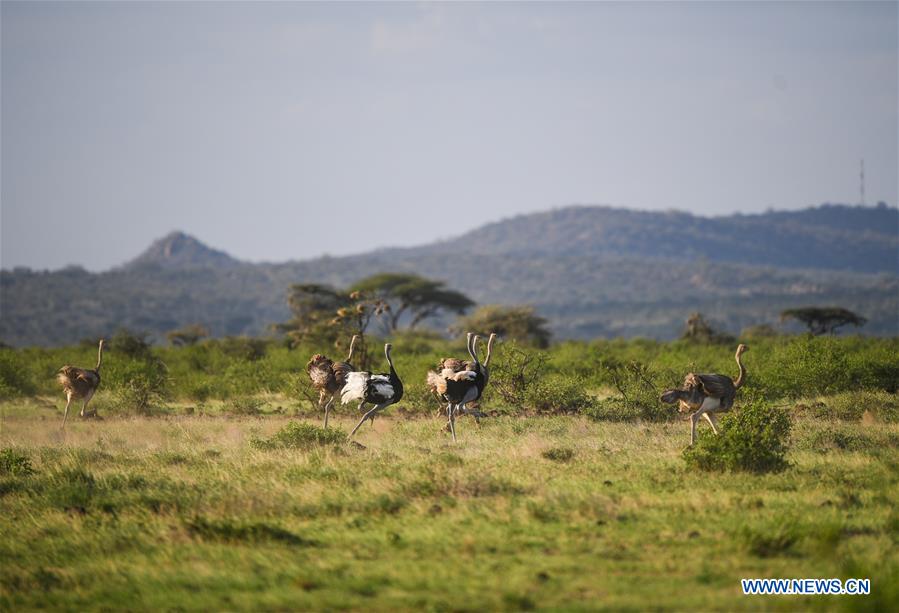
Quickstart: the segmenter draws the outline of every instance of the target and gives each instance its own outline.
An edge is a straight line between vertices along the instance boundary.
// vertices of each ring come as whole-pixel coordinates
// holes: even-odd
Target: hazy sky
[[[579,202],[721,214],[859,200],[859,158],[866,158],[868,202],[897,202],[897,3],[496,3],[492,4],[262,3],[20,3],[2,2],[2,266],[58,267],[76,262],[96,271],[120,264],[169,231],[179,228],[242,259],[274,261],[429,242],[511,215]]]

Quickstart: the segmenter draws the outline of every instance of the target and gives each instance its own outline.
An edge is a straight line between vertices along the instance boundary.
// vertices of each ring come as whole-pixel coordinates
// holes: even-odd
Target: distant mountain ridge
[[[143,252],[135,258],[122,266],[125,270],[143,266],[158,266],[171,269],[206,268],[227,268],[237,266],[240,262],[224,252],[209,247],[195,238],[180,231],[174,231],[155,241]]]
[[[446,281],[479,303],[529,303],[549,318],[557,338],[589,338],[599,336],[638,336],[673,338],[691,311],[702,311],[718,326],[735,333],[747,325],[773,322],[783,308],[816,304],[836,304],[855,310],[870,319],[864,333],[899,335],[899,211],[889,207],[853,207],[833,205],[797,211],[709,218],[674,212],[654,213],[604,207],[570,207],[493,222],[452,240],[415,247],[396,247],[350,256],[261,264],[240,261],[180,232],[170,233],[125,265],[96,275],[75,267],[52,272],[17,269],[0,273],[0,340],[13,345],[62,344],[109,333],[121,326],[150,332],[160,339],[166,331],[191,323],[205,323],[215,335],[264,334],[274,322],[287,320],[286,292],[290,283],[315,282],[344,286],[367,275],[387,271],[409,271]],[[439,328],[449,322],[433,321]]]
[[[467,253],[487,255],[517,255],[525,257],[549,255],[593,255],[613,257],[703,259],[779,267],[848,270],[863,272],[896,272],[899,265],[899,210],[889,207],[852,207],[841,205],[826,205],[803,210],[720,217],[701,217],[681,212],[650,212],[608,207],[574,206],[516,217],[488,224],[456,239],[414,249],[418,253],[454,252],[463,244]]]

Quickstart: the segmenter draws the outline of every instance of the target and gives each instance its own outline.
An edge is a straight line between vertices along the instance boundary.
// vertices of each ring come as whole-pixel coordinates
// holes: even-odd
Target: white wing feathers
[[[341,392],[341,400],[342,404],[347,404],[354,401],[364,401],[366,388],[371,374],[364,372],[350,372],[347,376],[347,381]]]

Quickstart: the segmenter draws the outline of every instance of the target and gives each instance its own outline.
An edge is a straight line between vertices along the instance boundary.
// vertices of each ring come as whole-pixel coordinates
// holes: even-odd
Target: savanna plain
[[[687,371],[736,374],[732,345],[622,341],[557,344],[543,351],[500,342],[479,426],[469,416],[458,419],[454,445],[424,384],[425,374],[444,355],[463,355],[462,345],[420,335],[392,339],[397,370],[408,386],[405,399],[347,441],[345,436],[358,418],[354,407],[339,408],[324,431],[302,366],[319,347],[287,348],[278,343],[235,338],[179,348],[142,347],[124,338],[112,339],[92,417],[62,419],[63,398],[52,377],[62,363],[93,366],[96,348],[0,349],[0,535],[0,605],[5,610],[281,610],[288,609],[411,610],[896,610],[899,605],[899,339],[808,337],[746,338],[748,380],[717,438],[704,423],[696,446],[686,451],[690,424],[657,397],[662,389],[678,385]],[[871,578],[870,596],[743,596],[740,578]],[[383,358],[372,340],[369,359],[381,371]]]

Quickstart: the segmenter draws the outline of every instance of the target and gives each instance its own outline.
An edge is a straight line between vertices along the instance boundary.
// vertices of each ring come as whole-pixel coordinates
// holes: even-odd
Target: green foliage
[[[780,471],[787,467],[785,456],[788,449],[791,424],[790,415],[786,409],[774,407],[763,401],[757,400],[745,404],[738,410],[724,416],[721,422],[720,434],[701,434],[696,444],[684,450],[683,454],[688,466],[710,471],[718,470],[747,471],[759,473]]]
[[[523,345],[528,345],[539,348],[544,348],[548,347],[551,336],[546,319],[536,314],[534,307],[524,306],[485,305],[478,308],[470,315],[461,319],[454,325],[453,329],[460,333],[469,332],[474,332],[484,336],[495,333],[502,339],[511,340]]]
[[[634,360],[624,362],[615,360],[609,360],[602,363],[600,369],[617,393],[596,403],[587,413],[591,418],[599,420],[620,421],[638,419],[649,421],[670,421],[676,414],[676,408],[659,402],[660,388],[658,382],[664,376],[647,364]]]
[[[109,360],[109,366],[102,372],[101,388],[111,389],[115,400],[115,407],[119,412],[147,415],[160,408],[169,395],[168,385],[169,380],[167,367],[163,362],[151,354],[147,354],[143,360],[117,361]]]
[[[347,433],[341,429],[331,428],[324,428],[304,422],[292,421],[270,437],[266,439],[256,438],[251,439],[251,446],[261,450],[284,449],[307,449],[318,446],[336,446],[345,443],[347,439]]]
[[[15,350],[8,348],[0,348],[0,399],[16,397],[29,395],[34,393],[36,389],[29,377],[29,373],[21,368],[22,364],[22,360]]]
[[[117,330],[110,340],[110,350],[118,354],[134,359],[142,359],[147,358],[150,354],[151,345],[148,340],[149,334],[142,332],[136,332],[123,327]]]
[[[181,328],[167,332],[166,337],[172,346],[187,346],[194,345],[203,339],[209,337],[210,333],[208,329],[201,324],[191,324]]]
[[[533,390],[539,383],[543,376],[547,358],[545,354],[521,348],[514,342],[505,344],[502,359],[491,365],[490,385],[495,392],[506,403],[516,408],[525,408],[529,397],[534,394]]]
[[[540,454],[544,458],[556,462],[565,463],[571,461],[575,455],[575,451],[573,449],[566,447],[553,447],[544,451]]]
[[[551,374],[527,386],[525,394],[525,406],[538,413],[550,414],[579,413],[584,411],[593,406],[593,399],[585,390],[585,383],[582,379],[566,377],[559,374]]]
[[[838,419],[848,421],[859,421],[866,413],[885,422],[894,422],[899,421],[899,400],[896,395],[880,391],[870,391],[861,390],[850,392],[843,392],[828,396],[826,402],[820,401],[808,403],[799,403],[793,408],[798,412],[809,414],[820,419]]]
[[[4,475],[19,476],[30,476],[35,472],[32,466],[30,458],[25,454],[13,448],[5,448],[0,451],[0,474]]]
[[[728,344],[734,342],[734,337],[714,329],[699,312],[695,312],[690,315],[685,324],[685,328],[681,338],[688,341],[703,343],[711,343]]]
[[[443,311],[458,314],[462,314],[475,303],[462,293],[447,288],[445,282],[428,279],[415,274],[405,273],[381,273],[358,281],[349,290],[373,296],[381,302],[379,313],[383,315],[389,331],[398,329],[402,316],[409,314],[409,328],[413,329],[426,318],[436,315]]]
[[[226,337],[216,342],[224,354],[235,359],[245,361],[254,361],[262,359],[266,354],[268,343],[263,339],[243,336],[241,337]]]

